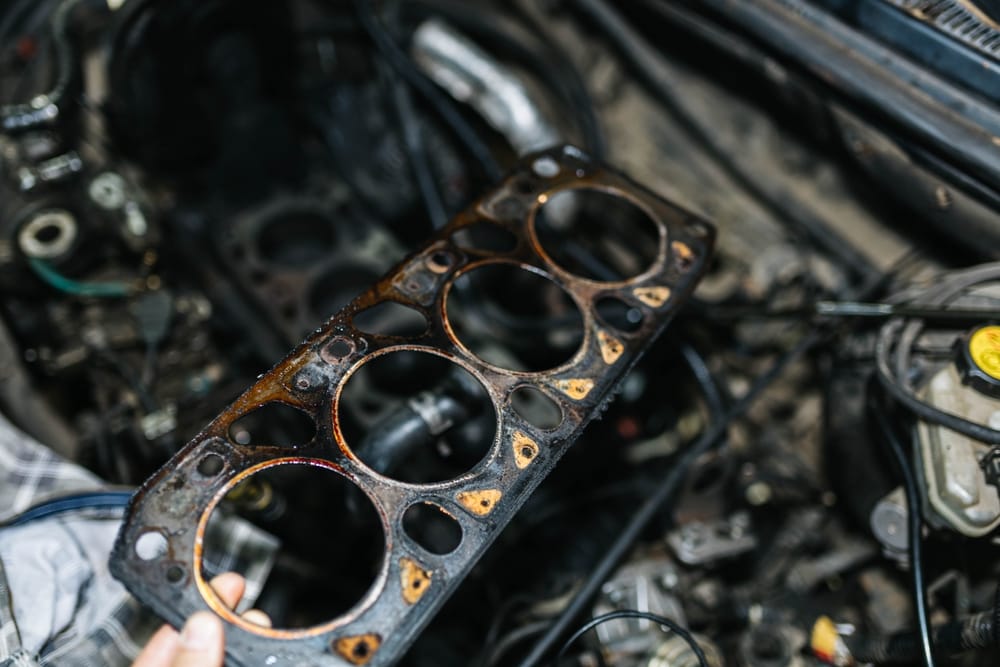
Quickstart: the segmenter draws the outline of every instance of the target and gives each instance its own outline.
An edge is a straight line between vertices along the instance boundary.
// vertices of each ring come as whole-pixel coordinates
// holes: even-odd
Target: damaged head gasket
[[[620,381],[690,293],[706,267],[715,231],[707,224],[617,174],[600,167],[575,148],[567,147],[531,155],[498,187],[455,218],[427,244],[345,308],[253,385],[148,481],[135,496],[111,558],[112,571],[135,595],[176,626],[194,611],[210,608],[227,622],[227,652],[233,663],[247,665],[390,665],[398,659],[592,417],[598,415]],[[202,565],[203,542],[210,514],[223,497],[244,479],[266,468],[292,463],[328,468],[358,486],[375,505],[384,531],[385,549],[378,577],[364,598],[345,614],[319,626],[293,630],[270,629],[250,624],[225,607],[209,589]],[[365,465],[344,439],[337,411],[347,379],[371,359],[400,350],[427,352],[456,363],[484,385],[496,415],[496,432],[488,454],[468,473],[438,484],[410,484],[388,478]],[[583,343],[570,359],[554,369],[538,372],[509,371],[482,360],[463,345],[448,317],[447,303],[457,277],[494,263],[532,272],[565,289],[583,317]],[[563,191],[599,192],[637,206],[656,226],[648,254],[652,263],[627,280],[604,282],[571,274],[547,254],[535,227],[539,208]],[[314,418],[316,434],[301,446],[243,446],[230,438],[230,425],[246,415],[274,402],[294,407]],[[403,515],[411,506],[427,503],[453,517],[463,532],[458,547],[447,555],[431,554],[403,531]],[[354,318],[388,300],[419,313],[427,323],[424,332],[410,337],[360,331]],[[541,427],[526,420],[512,405],[512,394],[525,386],[541,392],[560,407],[561,421]],[[598,313],[601,300],[622,303],[643,316],[636,326],[618,328]],[[477,243],[473,228],[505,236],[505,246]],[[140,546],[151,535],[162,544],[151,553]],[[583,206],[585,201],[564,198],[563,209]]]

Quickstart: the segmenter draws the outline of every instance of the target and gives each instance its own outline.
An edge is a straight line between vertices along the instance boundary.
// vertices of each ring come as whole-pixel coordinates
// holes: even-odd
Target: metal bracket
[[[567,146],[530,155],[496,188],[459,215],[415,253],[330,320],[263,376],[145,483],[133,499],[110,561],[113,574],[140,600],[176,626],[197,610],[211,609],[226,621],[228,659],[236,665],[390,665],[398,660],[531,493],[593,417],[599,414],[628,370],[663,329],[706,269],[714,238],[713,227],[625,178],[600,166],[576,148]],[[209,515],[225,494],[240,481],[265,468],[293,462],[331,469],[360,487],[377,508],[386,540],[380,573],[365,597],[343,616],[318,626],[297,630],[270,629],[250,624],[225,607],[211,592],[202,571],[203,540]],[[490,452],[472,471],[442,484],[407,484],[384,476],[365,466],[344,440],[338,421],[338,404],[345,381],[369,359],[394,350],[424,351],[444,357],[468,370],[487,390],[498,421]],[[510,263],[552,280],[566,290],[583,313],[583,344],[569,361],[551,370],[535,373],[505,371],[480,359],[463,347],[448,321],[445,305],[453,279],[467,271],[490,263]],[[535,213],[549,198],[562,190],[590,188],[625,199],[645,212],[658,228],[658,246],[654,263],[635,278],[611,283],[583,279],[567,272],[547,256],[535,230]],[[314,417],[317,433],[309,443],[295,447],[239,445],[228,438],[230,424],[270,401],[291,405]],[[459,547],[448,555],[434,555],[420,548],[402,531],[403,512],[416,503],[432,503],[454,517],[464,532]],[[364,334],[352,324],[354,315],[389,299],[421,312],[429,323],[425,333],[411,337]],[[526,385],[541,391],[558,403],[563,415],[559,425],[546,431],[523,420],[511,406],[511,392]],[[517,241],[509,251],[485,250],[455,238],[460,229],[483,223],[503,229]],[[595,303],[610,295],[643,313],[642,323],[635,331],[619,331],[599,317]],[[143,560],[136,543],[146,534],[162,536],[166,546]]]

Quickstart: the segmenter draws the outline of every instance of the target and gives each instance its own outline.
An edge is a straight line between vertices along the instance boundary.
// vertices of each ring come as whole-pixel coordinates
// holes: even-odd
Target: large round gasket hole
[[[141,560],[148,561],[154,560],[159,558],[166,554],[168,549],[168,540],[161,532],[154,530],[142,533],[135,542],[134,549],[136,554]]]
[[[300,446],[308,443],[315,436],[316,426],[313,418],[301,410],[280,402],[273,401],[264,404],[234,421],[229,428],[229,439],[239,445],[254,447],[261,446]]]
[[[642,310],[635,306],[631,305],[620,299],[612,296],[606,296],[596,300],[595,309],[599,318],[606,324],[622,332],[632,333],[641,328],[644,318]]]
[[[496,415],[492,400],[482,383],[462,366],[437,354],[410,350],[394,350],[368,359],[347,379],[336,402],[336,421],[347,444],[362,462],[380,474],[408,483],[425,484],[452,479],[472,469],[488,454],[496,433]],[[373,395],[380,401],[375,412],[370,409]]]
[[[561,366],[574,356],[583,341],[583,318],[577,304],[561,286],[545,276],[509,263],[493,263],[479,266],[458,276],[447,293],[446,308],[449,323],[457,338],[470,352],[489,364],[508,370],[526,372],[539,372]]]
[[[230,489],[209,516],[204,533],[201,575],[204,582],[225,571],[234,571],[252,581],[264,581],[257,601],[245,600],[234,610],[240,614],[251,604],[269,615],[275,629],[294,630],[319,626],[338,618],[361,602],[381,572],[386,538],[378,512],[368,497],[357,485],[330,466],[296,462],[279,464],[253,472]],[[231,545],[236,538],[254,546],[252,558],[232,558]]]
[[[336,241],[333,222],[326,216],[318,211],[308,210],[287,210],[278,213],[264,222],[257,233],[256,243],[259,256],[273,265],[292,268],[306,268],[325,260],[334,248]]]
[[[353,324],[359,330],[367,334],[407,337],[416,337],[425,333],[428,328],[428,322],[423,314],[411,307],[395,301],[383,301],[360,312],[353,317]]]
[[[421,502],[410,506],[404,513],[402,521],[404,532],[417,544],[430,553],[440,555],[445,555],[453,552],[461,544],[463,533],[461,526],[455,518],[437,505],[431,503]]]
[[[602,282],[615,282],[627,280],[646,272],[656,261],[660,247],[660,227],[645,210],[624,196],[598,190],[584,188],[565,190],[552,194],[535,214],[534,230],[544,251],[552,261],[564,270],[579,277]]]
[[[458,230],[452,234],[452,241],[460,248],[471,251],[492,254],[498,254],[511,252],[517,247],[518,239],[512,232],[496,224],[480,220]]]
[[[563,417],[562,411],[559,405],[542,391],[532,386],[525,385],[515,388],[510,397],[510,401],[513,411],[526,422],[542,430],[551,430],[556,428],[562,423]]]

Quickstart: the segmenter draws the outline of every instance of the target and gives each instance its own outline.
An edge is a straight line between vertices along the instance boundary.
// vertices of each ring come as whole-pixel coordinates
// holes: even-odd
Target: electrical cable
[[[685,362],[691,371],[692,375],[698,384],[707,407],[710,421],[714,421],[723,418],[725,413],[725,401],[720,389],[720,384],[713,375],[704,358],[691,343],[686,341],[680,344],[680,351]]]
[[[440,192],[435,181],[422,131],[410,91],[401,76],[390,67],[388,73],[387,82],[393,107],[397,118],[402,141],[412,173],[431,224],[432,229],[439,229],[447,223],[449,218]],[[387,15],[383,18],[386,25],[394,29],[398,27],[398,18],[399,2],[389,3]]]
[[[489,149],[483,142],[476,131],[465,119],[449,98],[413,64],[409,57],[386,30],[374,13],[368,0],[354,0],[360,22],[382,55],[393,69],[410,85],[417,90],[442,118],[480,165],[486,177],[491,181],[498,181],[502,176],[502,171]]]
[[[907,459],[905,450],[885,416],[884,411],[875,402],[875,378],[870,378],[867,388],[868,397],[867,404],[870,416],[875,422],[883,434],[887,446],[902,476],[907,507],[908,529],[908,547],[912,580],[912,593],[920,636],[920,652],[925,667],[934,667],[931,633],[924,573],[922,542],[922,531],[923,523],[921,502],[915,477]]]
[[[494,667],[499,664],[501,659],[515,646],[519,643],[530,637],[544,632],[548,625],[548,621],[537,621],[520,627],[516,628],[498,640],[486,658],[482,663],[483,667]]]
[[[394,107],[398,119],[404,147],[413,176],[420,192],[422,200],[433,230],[440,229],[446,224],[449,218],[433,175],[418,119],[417,119],[411,95],[404,82],[395,77],[389,84]]]
[[[557,664],[572,644],[587,632],[602,624],[613,620],[629,618],[638,618],[654,622],[667,628],[685,641],[696,655],[700,667],[709,667],[706,655],[691,633],[681,625],[667,618],[652,613],[635,610],[618,610],[597,616],[586,623],[572,635],[564,644],[556,656],[553,664]]]
[[[744,395],[726,411],[722,419],[713,422],[697,441],[686,449],[675,466],[667,474],[662,481],[635,513],[549,629],[535,645],[527,657],[520,663],[520,667],[536,667],[576,618],[582,614],[592,599],[653,518],[659,515],[663,508],[679,489],[689,467],[724,436],[730,424],[748,410],[756,400],[791,364],[799,359],[823,338],[815,328],[805,335],[798,343],[776,360],[768,370],[761,374]]]
[[[30,522],[46,518],[67,512],[85,509],[122,509],[127,506],[133,494],[129,491],[95,491],[74,494],[52,499],[35,505],[0,523],[1,527],[10,527],[23,525]]]
[[[93,297],[119,298],[128,296],[134,292],[132,286],[123,282],[80,282],[64,276],[45,261],[37,258],[28,258],[28,264],[37,276],[50,286],[61,292],[75,296]]]
[[[884,319],[896,317],[919,318],[923,320],[934,322],[962,324],[975,324],[990,320],[1000,320],[1000,310],[993,308],[952,308],[944,306],[925,306],[917,304],[902,304],[817,300],[804,307],[769,309],[754,306],[748,307],[731,307],[723,306],[712,309],[705,314],[714,319],[797,319],[813,317],[827,317]]]

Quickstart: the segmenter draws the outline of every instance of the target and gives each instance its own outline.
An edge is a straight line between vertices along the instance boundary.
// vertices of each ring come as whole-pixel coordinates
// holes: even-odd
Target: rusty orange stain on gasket
[[[539,447],[537,443],[525,434],[519,431],[515,431],[512,438],[512,446],[515,459],[515,463],[519,469],[524,469],[536,458],[539,452]]]
[[[645,304],[653,308],[658,308],[664,304],[670,297],[671,291],[668,287],[662,286],[653,286],[651,287],[638,287],[633,290],[633,294],[641,301]]]
[[[556,380],[554,384],[562,393],[575,400],[584,400],[594,387],[594,380],[587,378],[574,378],[566,379]]]
[[[369,662],[381,644],[381,637],[377,634],[369,633],[363,635],[340,638],[334,642],[334,650],[351,663],[355,665],[363,665]]]
[[[624,351],[624,346],[619,340],[602,330],[598,330],[597,334],[600,349],[603,360],[609,366],[613,364],[620,358]]]
[[[486,489],[480,490],[461,492],[456,495],[456,500],[471,513],[477,516],[485,516],[492,512],[496,504],[502,496],[502,492],[497,489]]]
[[[432,577],[432,573],[420,566],[417,562],[410,558],[405,557],[400,559],[401,577],[402,596],[406,603],[411,605],[417,602],[424,594],[428,590]]]

